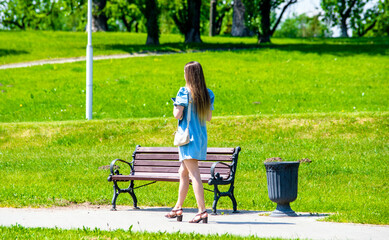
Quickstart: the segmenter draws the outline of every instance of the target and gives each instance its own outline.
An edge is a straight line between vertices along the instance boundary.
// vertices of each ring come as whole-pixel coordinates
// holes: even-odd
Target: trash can
[[[300,162],[293,162],[265,162],[264,164],[266,168],[267,180],[268,191],[268,195],[271,201],[277,203],[276,210],[273,211],[270,216],[278,217],[293,216],[298,216],[290,207],[290,203],[296,200],[297,196],[298,184],[298,170]]]

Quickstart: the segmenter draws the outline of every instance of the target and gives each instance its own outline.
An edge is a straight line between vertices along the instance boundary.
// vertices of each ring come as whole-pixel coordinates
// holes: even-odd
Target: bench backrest
[[[179,161],[178,148],[176,147],[143,147],[137,146],[133,154],[133,166],[135,172],[143,172],[166,173],[178,173],[178,170],[181,164]],[[223,162],[228,164],[232,164],[233,162],[237,161],[237,155],[240,150],[233,148],[207,148],[207,159],[204,161],[199,161],[199,168],[201,174],[210,174],[210,169],[214,162]],[[222,176],[226,176],[230,175],[230,169],[227,165],[218,164],[216,168],[215,167],[215,172],[219,172]],[[235,169],[232,170],[235,172]]]

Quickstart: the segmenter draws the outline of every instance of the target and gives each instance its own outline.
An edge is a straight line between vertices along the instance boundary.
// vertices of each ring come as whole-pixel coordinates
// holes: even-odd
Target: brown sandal
[[[181,222],[183,218],[183,212],[182,208],[178,209],[172,209],[170,213],[169,211],[169,213],[165,215],[165,217],[170,219],[175,218],[177,218],[177,221]],[[181,211],[181,214],[178,214],[179,211]]]
[[[203,213],[196,214],[194,218],[188,222],[191,223],[200,223],[198,222],[203,221],[203,223],[208,223],[208,213],[206,217],[202,217],[202,215],[207,213],[206,209],[205,211],[201,212]],[[197,218],[198,217],[200,218]]]

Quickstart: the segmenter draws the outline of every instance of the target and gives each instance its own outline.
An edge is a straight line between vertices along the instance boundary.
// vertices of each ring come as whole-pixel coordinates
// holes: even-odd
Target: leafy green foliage
[[[246,8],[246,24],[253,32],[257,33],[259,42],[270,42],[270,38],[276,30],[281,20],[285,10],[291,5],[297,2],[297,0],[247,0],[243,1]],[[275,11],[281,4],[284,4],[282,8],[281,12],[277,18]]]
[[[357,5],[355,9],[353,9],[353,13],[351,18],[350,21],[351,28],[353,29],[353,36],[363,36],[374,27],[377,21],[377,16],[379,16],[384,13],[383,12],[381,8],[380,9],[378,5],[373,6],[372,8],[368,9],[365,11],[363,10],[367,2],[362,2]]]
[[[325,18],[334,26],[340,26],[342,30],[342,37],[348,37],[347,31],[350,26],[353,31],[353,36],[363,36],[374,27],[376,23],[379,16],[384,13],[383,3],[381,1],[376,5],[369,9],[364,10],[365,6],[372,0],[348,0],[344,1],[336,0],[321,0],[321,6],[325,13]]]
[[[0,9],[2,20],[1,25],[6,29],[19,29],[24,30],[28,29],[45,30],[81,30],[85,27],[86,21],[86,9],[84,5],[85,0],[60,0],[56,1],[44,0],[19,0],[7,1],[3,0]]]
[[[373,27],[371,31],[366,34],[366,36],[389,36],[389,0],[383,0],[378,2],[378,11],[380,14],[376,16],[376,23]]]
[[[137,6],[134,1],[124,0],[111,0],[107,2],[106,9],[106,14],[109,18],[108,21],[109,29],[114,31],[140,32],[139,28],[144,28],[143,23],[143,16],[141,12]]]
[[[302,37],[330,37],[332,34],[331,30],[324,24],[319,20],[319,16],[309,17],[305,14],[298,15],[293,15],[293,17],[286,19],[282,24],[279,30],[275,31],[274,37],[285,37],[289,38]]]

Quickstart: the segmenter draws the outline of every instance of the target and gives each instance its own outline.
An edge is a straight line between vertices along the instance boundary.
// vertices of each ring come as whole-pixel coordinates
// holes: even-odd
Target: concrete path
[[[227,233],[231,234],[244,236],[251,235],[262,237],[300,238],[307,239],[359,239],[364,240],[368,239],[381,240],[385,240],[389,239],[389,226],[381,226],[356,224],[334,223],[317,221],[326,216],[313,216],[309,214],[301,214],[297,217],[278,218],[267,216],[266,212],[244,211],[233,215],[230,211],[218,210],[225,213],[214,216],[210,215],[208,224],[191,224],[187,222],[195,216],[195,209],[184,209],[184,218],[183,222],[179,222],[164,218],[164,214],[171,210],[166,208],[147,208],[139,210],[133,210],[126,207],[118,207],[118,211],[110,211],[108,206],[101,207],[91,206],[82,207],[34,209],[28,208],[21,209],[9,208],[0,208],[0,225],[8,226],[18,224],[27,227],[43,227],[52,228],[56,227],[65,229],[80,228],[86,227],[91,229],[98,228],[104,230],[109,230],[122,229],[127,230],[132,227],[132,231],[167,232],[194,232],[204,234],[223,234]]]

